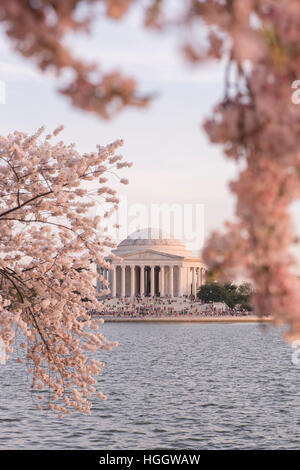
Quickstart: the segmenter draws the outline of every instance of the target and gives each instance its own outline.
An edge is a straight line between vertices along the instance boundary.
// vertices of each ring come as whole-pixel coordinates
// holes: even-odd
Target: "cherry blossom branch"
[[[98,147],[96,152],[80,156],[73,147],[68,147],[61,143],[52,146],[47,138],[43,142],[40,129],[33,137],[17,132],[0,141],[0,154],[5,160],[5,155],[9,155],[10,160],[0,167],[0,187],[3,194],[0,219],[0,336],[5,345],[7,354],[12,353],[16,329],[20,329],[28,340],[22,345],[27,351],[26,356],[32,365],[32,387],[41,390],[46,386],[52,395],[48,397],[48,407],[63,416],[73,408],[85,413],[90,413],[90,397],[96,390],[97,377],[103,365],[93,358],[87,358],[84,350],[110,349],[117,344],[109,341],[98,330],[101,322],[93,320],[88,314],[87,307],[99,308],[101,304],[94,286],[97,275],[93,272],[92,265],[108,266],[103,256],[104,250],[112,245],[109,237],[99,235],[100,217],[88,216],[87,211],[96,204],[86,200],[86,190],[80,186],[87,179],[97,182],[99,198],[116,193],[113,189],[103,185],[102,180],[107,180],[103,176],[113,163],[120,165],[120,158],[113,155],[122,142],[118,141],[105,147]],[[44,398],[41,394],[37,407],[41,409]],[[18,176],[18,190],[11,189]],[[115,201],[106,205],[118,207]],[[130,166],[125,161],[120,168]],[[45,155],[49,156],[45,166]],[[98,397],[103,398],[103,394],[99,392]],[[82,302],[85,297],[89,302]]]

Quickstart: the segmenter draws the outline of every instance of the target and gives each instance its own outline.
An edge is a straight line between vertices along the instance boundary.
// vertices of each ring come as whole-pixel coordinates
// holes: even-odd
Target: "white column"
[[[125,297],[125,272],[126,274],[125,268],[126,268],[125,266],[121,266],[121,296],[124,297]]]
[[[200,267],[196,268],[196,286],[197,290],[199,288],[201,284],[200,273],[200,268],[198,268]]]
[[[178,297],[181,297],[182,295],[182,267],[180,266],[178,266],[178,289],[177,293]]]
[[[164,274],[165,276],[165,268],[164,266],[160,266],[160,296],[164,296],[165,295]]]
[[[151,296],[154,296],[155,290],[155,282],[154,277],[155,267],[153,266],[150,267],[151,273],[151,280],[150,284],[151,290]]]
[[[196,295],[196,280],[195,269],[193,266],[192,271],[192,293],[195,297]]]
[[[169,293],[170,297],[173,297],[174,293],[173,284],[173,266],[169,266]]]
[[[107,270],[108,269],[104,268],[103,273],[103,289],[105,289],[106,291],[107,287],[106,282],[105,282],[107,279]]]
[[[131,272],[131,284],[130,293],[131,297],[134,297],[135,295],[135,266],[131,266],[130,268]]]
[[[144,294],[144,266],[141,266],[140,269],[140,295],[143,296]]]
[[[112,280],[111,293],[112,297],[115,297],[116,295],[116,266],[113,266],[112,269]]]
[[[190,268],[188,267],[186,267],[186,293],[189,297],[190,293]]]

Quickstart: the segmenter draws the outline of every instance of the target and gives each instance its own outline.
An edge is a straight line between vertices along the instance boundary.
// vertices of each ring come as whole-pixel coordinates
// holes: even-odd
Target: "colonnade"
[[[205,283],[205,267],[174,265],[135,265],[117,264],[108,269],[101,268],[101,272],[103,279],[108,281],[112,297],[125,297],[146,296],[144,295],[159,296],[180,297],[184,295],[196,295],[198,288]]]

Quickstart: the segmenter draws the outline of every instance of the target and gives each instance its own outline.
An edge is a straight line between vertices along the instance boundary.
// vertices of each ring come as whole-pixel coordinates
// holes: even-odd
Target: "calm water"
[[[104,324],[103,329],[108,339],[117,339],[121,345],[114,351],[100,354],[106,365],[100,377],[101,389],[108,397],[107,401],[95,401],[92,416],[83,416],[75,413],[61,421],[49,412],[43,413],[36,410],[33,396],[28,390],[28,380],[21,366],[10,360],[6,365],[0,365],[0,449],[183,449],[254,449],[294,449],[300,447],[300,369],[291,363],[291,348],[284,344],[278,331],[270,327],[265,331],[257,324],[120,324]]]

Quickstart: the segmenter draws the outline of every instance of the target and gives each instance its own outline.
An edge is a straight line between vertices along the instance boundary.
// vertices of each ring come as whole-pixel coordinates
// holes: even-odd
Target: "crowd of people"
[[[234,309],[229,308],[227,305],[220,303],[203,304],[199,299],[185,297],[181,298],[157,297],[142,297],[128,298],[108,298],[103,300],[103,309],[99,312],[90,312],[100,316],[127,317],[139,318],[150,317],[168,317],[197,316],[206,317],[229,316],[244,316],[249,315],[248,311],[242,308]]]

